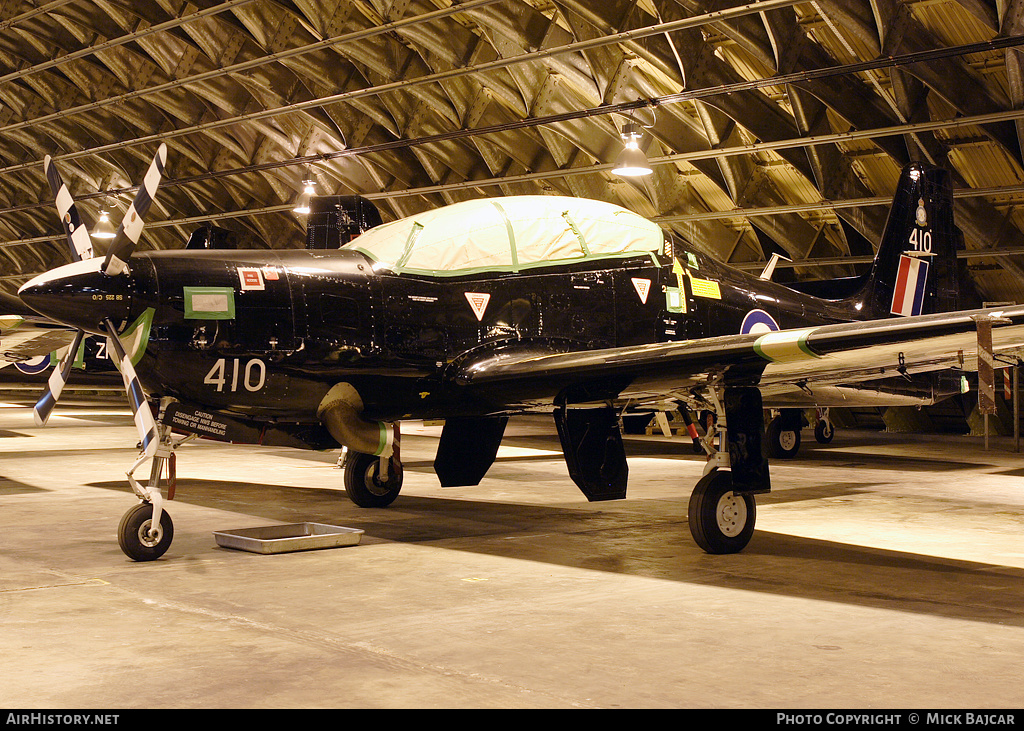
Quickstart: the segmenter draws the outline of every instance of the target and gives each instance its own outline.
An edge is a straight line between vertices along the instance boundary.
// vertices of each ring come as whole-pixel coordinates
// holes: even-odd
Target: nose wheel
[[[154,526],[153,517],[154,506],[150,503],[141,503],[131,509],[123,516],[118,528],[118,542],[121,549],[126,555],[136,561],[151,561],[160,558],[170,546],[173,536],[173,523],[167,511],[161,511],[158,524]]]

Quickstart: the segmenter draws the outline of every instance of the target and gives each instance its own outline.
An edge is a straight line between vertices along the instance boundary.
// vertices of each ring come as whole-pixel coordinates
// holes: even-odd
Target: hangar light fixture
[[[297,202],[296,206],[293,210],[295,213],[304,215],[310,213],[310,204],[312,196],[315,195],[315,181],[312,179],[307,169],[307,175],[305,180],[303,181],[304,189]]]
[[[629,177],[640,176],[650,174],[652,170],[644,153],[639,147],[639,141],[643,134],[642,128],[633,121],[625,124],[621,133],[624,148],[617,158],[615,167],[612,172],[617,175]]]
[[[106,210],[101,209],[99,219],[96,225],[90,234],[92,238],[103,239],[112,239],[115,235],[113,228]]]

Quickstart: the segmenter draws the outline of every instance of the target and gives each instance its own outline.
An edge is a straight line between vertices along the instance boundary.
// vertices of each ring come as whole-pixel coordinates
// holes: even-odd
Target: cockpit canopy
[[[359,251],[373,261],[375,269],[434,276],[457,276],[488,271],[516,272],[524,269],[572,263],[593,259],[620,258],[642,254],[664,253],[664,234],[659,226],[636,213],[612,204],[594,200],[557,196],[511,196],[467,201],[411,216],[370,229],[341,248]]]

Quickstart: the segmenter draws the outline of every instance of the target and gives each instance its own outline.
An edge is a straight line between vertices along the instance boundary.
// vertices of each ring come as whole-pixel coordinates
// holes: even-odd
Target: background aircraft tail
[[[887,221],[872,267],[860,289],[844,301],[858,319],[874,319],[958,310],[967,305],[963,300],[970,289],[960,286],[968,282],[957,258],[957,248],[962,248],[961,235],[954,223],[952,190],[947,170],[914,161],[903,168]]]

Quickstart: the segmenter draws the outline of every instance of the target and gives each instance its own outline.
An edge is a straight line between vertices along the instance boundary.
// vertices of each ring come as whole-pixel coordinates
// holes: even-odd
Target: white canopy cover
[[[519,271],[526,268],[571,263],[589,259],[614,258],[663,251],[664,237],[660,227],[638,214],[613,204],[589,199],[541,195],[480,199],[462,202],[408,217],[370,229],[342,248],[358,250],[375,262],[375,269],[436,276],[457,276],[486,271]]]

